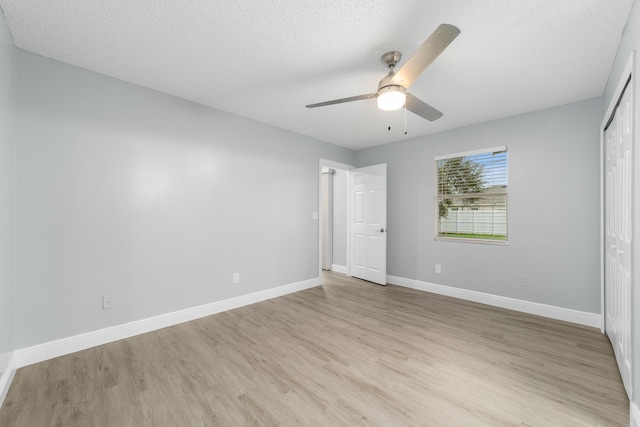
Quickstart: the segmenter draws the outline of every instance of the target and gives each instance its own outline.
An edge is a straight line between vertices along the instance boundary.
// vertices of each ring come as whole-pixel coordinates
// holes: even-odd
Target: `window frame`
[[[487,148],[436,156],[434,158],[434,188],[435,192],[434,203],[434,241],[471,243],[497,245],[502,246],[509,245],[509,230],[508,185],[508,158],[509,160],[507,145]],[[438,161],[456,158],[462,158],[482,154],[492,154],[506,152],[506,160],[507,160],[505,177],[507,180],[506,188],[504,193],[490,193],[498,195],[504,196],[505,204],[505,240],[477,237],[453,237],[440,235],[440,199],[439,186],[440,188]],[[465,198],[457,195],[453,198]],[[476,193],[466,193],[470,195]]]

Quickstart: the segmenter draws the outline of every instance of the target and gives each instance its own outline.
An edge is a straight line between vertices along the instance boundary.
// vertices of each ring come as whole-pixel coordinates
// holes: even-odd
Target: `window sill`
[[[434,239],[435,241],[450,242],[470,243],[477,244],[482,244],[502,246],[508,246],[509,242],[506,240],[482,239],[478,238],[465,238],[443,237],[437,237],[437,235]]]

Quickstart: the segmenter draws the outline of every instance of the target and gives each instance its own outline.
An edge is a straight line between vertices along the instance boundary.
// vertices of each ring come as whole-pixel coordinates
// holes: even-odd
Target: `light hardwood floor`
[[[322,286],[18,369],[0,414],[0,426],[208,426],[269,425],[339,426],[365,425],[388,426],[414,425],[419,426],[629,426],[629,408],[609,342],[598,330],[389,285],[385,287],[327,272]]]

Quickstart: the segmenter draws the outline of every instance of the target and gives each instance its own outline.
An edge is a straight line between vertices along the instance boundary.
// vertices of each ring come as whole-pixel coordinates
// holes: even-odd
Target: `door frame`
[[[602,334],[606,333],[606,312],[605,289],[605,260],[606,256],[605,247],[605,190],[604,186],[605,182],[605,129],[618,104],[620,98],[630,77],[632,77],[630,90],[636,90],[634,81],[636,77],[635,56],[635,51],[632,51],[623,70],[618,82],[612,98],[606,110],[600,129],[600,273],[601,295],[601,312],[600,327]],[[634,123],[633,135],[632,136],[634,147],[632,163],[634,169],[633,176],[635,177],[636,158],[638,149],[636,142],[637,134],[637,120],[636,116],[637,110],[637,94],[634,93],[633,111]],[[631,297],[633,305],[634,298],[635,276],[635,224],[640,224],[635,218],[636,214],[631,218],[634,225],[632,248],[632,293]],[[635,206],[636,201],[640,201],[640,185],[635,185],[634,191],[632,199]],[[632,211],[636,210],[632,206]]]
[[[347,172],[347,179],[350,184],[351,176],[350,171],[356,167],[354,166],[326,159],[319,158],[318,177],[318,262],[318,277],[322,278],[322,226],[323,220],[322,197],[322,172],[323,168],[341,169]],[[346,253],[347,257],[346,262],[347,275],[351,277],[350,258],[350,243],[349,239],[351,227],[350,226],[351,200],[350,191],[347,191],[347,219],[347,236],[345,236],[347,242]]]

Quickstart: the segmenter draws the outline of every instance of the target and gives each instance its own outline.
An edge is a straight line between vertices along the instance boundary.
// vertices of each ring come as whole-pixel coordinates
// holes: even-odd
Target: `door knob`
[[[384,227],[383,229],[382,227],[379,231],[379,232],[384,233],[385,231]]]

